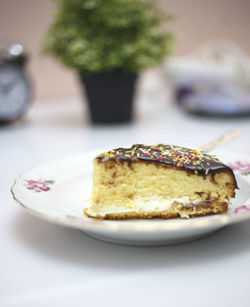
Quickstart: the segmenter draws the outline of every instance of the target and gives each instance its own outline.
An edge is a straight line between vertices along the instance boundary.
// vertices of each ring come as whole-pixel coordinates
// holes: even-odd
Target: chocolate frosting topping
[[[127,161],[131,163],[139,160],[147,162],[161,163],[190,171],[191,171],[197,175],[203,176],[207,176],[211,172],[215,172],[223,170],[228,170],[233,173],[231,169],[226,165],[221,162],[216,156],[206,154],[201,151],[177,146],[173,145],[169,145],[159,144],[151,146],[140,144],[136,144],[129,148],[122,148],[114,149],[110,151],[100,154],[97,158],[100,162],[104,162],[112,160]]]

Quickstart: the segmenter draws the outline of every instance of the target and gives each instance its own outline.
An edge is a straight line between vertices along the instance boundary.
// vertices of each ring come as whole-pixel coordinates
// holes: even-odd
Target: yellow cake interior
[[[134,163],[114,160],[102,162],[95,158],[94,162],[93,185],[93,189],[91,201],[91,205],[85,210],[85,214],[91,217],[115,219],[138,218],[145,218],[160,217],[164,218],[197,216],[215,213],[225,212],[231,199],[235,196],[235,182],[233,177],[229,171],[225,170],[203,176],[197,175],[191,172],[172,166],[141,161]]]

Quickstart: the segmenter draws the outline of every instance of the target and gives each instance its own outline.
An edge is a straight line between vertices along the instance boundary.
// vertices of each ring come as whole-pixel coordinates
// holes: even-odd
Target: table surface
[[[153,100],[152,98],[137,100],[135,121],[131,125],[93,126],[89,123],[86,113],[86,104],[82,104],[81,99],[63,99],[39,101],[35,103],[25,120],[0,128],[0,148],[1,165],[0,181],[1,197],[0,234],[1,257],[0,306],[100,306],[151,306],[156,303],[163,306],[250,306],[249,288],[250,280],[250,221],[226,227],[204,239],[179,245],[158,247],[134,247],[110,244],[88,237],[79,231],[50,223],[30,215],[19,206],[11,197],[10,188],[15,178],[21,173],[37,164],[76,153],[137,143],[169,143],[195,147],[212,140],[229,129],[239,128],[241,132],[240,138],[224,146],[222,149],[250,154],[250,119],[224,120],[192,117],[181,112],[161,98]]]

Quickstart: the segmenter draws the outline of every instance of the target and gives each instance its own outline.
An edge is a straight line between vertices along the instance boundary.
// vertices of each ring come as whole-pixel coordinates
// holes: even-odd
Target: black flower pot
[[[136,73],[122,72],[114,72],[110,73],[103,73],[87,76],[80,72],[80,77],[85,86],[86,93],[88,100],[89,107],[92,120],[95,123],[125,123],[131,121],[133,113],[133,100],[135,84],[137,77]]]

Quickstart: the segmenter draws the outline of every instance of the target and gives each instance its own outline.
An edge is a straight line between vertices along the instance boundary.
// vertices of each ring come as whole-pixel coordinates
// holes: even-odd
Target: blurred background
[[[35,86],[35,94],[36,98],[59,97],[66,97],[77,96],[81,94],[81,90],[77,82],[75,72],[58,63],[55,59],[41,55],[41,47],[46,30],[53,20],[53,15],[56,5],[55,1],[47,0],[24,0],[20,1],[16,0],[0,0],[0,31],[1,35],[20,42],[23,44],[30,55],[30,59],[28,65],[28,69],[34,80]],[[159,4],[169,13],[176,15],[177,19],[173,22],[167,24],[167,28],[175,34],[176,38],[174,55],[187,55],[206,42],[217,38],[221,38],[233,41],[244,49],[250,55],[250,42],[249,38],[250,20],[249,16],[250,8],[250,0],[240,0],[236,1],[230,0],[192,0],[188,1],[180,0],[159,0]]]

